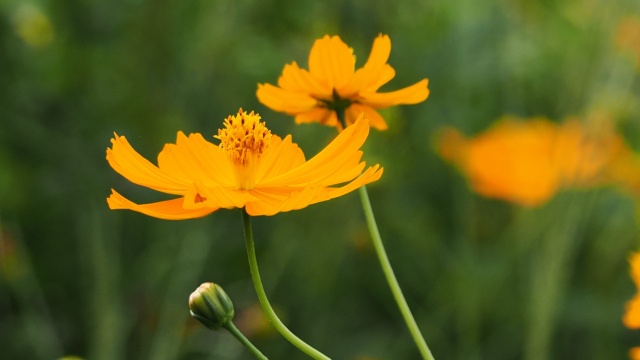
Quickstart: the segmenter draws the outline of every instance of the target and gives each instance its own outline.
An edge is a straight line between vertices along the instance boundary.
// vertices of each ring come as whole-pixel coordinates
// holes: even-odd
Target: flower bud
[[[234,318],[234,308],[230,299],[223,289],[219,285],[209,282],[203,284],[190,295],[189,300],[189,306],[191,315],[207,327],[211,329],[216,330],[228,324]]]

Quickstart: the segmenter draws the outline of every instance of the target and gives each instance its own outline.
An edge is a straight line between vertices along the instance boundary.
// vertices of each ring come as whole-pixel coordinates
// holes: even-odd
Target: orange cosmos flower
[[[353,124],[360,114],[364,113],[371,122],[371,126],[380,130],[387,130],[387,124],[375,109],[384,108],[400,104],[415,104],[423,101],[429,96],[428,79],[424,79],[415,84],[400,90],[384,93],[377,92],[380,87],[390,81],[395,75],[395,71],[387,62],[391,48],[389,36],[380,34],[374,41],[370,56],[362,68],[355,70],[355,57],[352,50],[337,36],[326,36],[315,41],[310,53],[308,62],[309,70],[301,69],[295,61],[285,66],[276,86],[269,84],[258,84],[257,96],[259,101],[273,110],[293,115],[297,123],[317,122],[342,129],[342,125],[339,121],[336,112],[343,112],[346,125]]]
[[[481,195],[505,200],[526,206],[535,206],[543,204],[562,188],[568,186],[590,186],[600,183],[604,172],[620,148],[621,141],[619,137],[607,134],[597,138],[590,136],[577,119],[571,119],[559,125],[540,118],[524,121],[516,118],[506,117],[500,121],[491,129],[471,139],[465,139],[456,129],[446,129],[441,133],[438,150],[443,157],[458,165],[468,177],[472,188]]]
[[[149,204],[137,204],[125,198],[114,190],[107,200],[111,209],[129,209],[157,218],[173,220],[201,217],[221,208],[245,208],[249,215],[271,215],[281,212],[300,209],[312,204],[341,196],[361,186],[379,179],[383,171],[377,164],[362,173],[366,163],[360,161],[363,152],[359,150],[368,136],[369,126],[367,120],[360,117],[353,126],[344,131],[316,156],[307,161],[298,146],[292,142],[290,134],[283,139],[270,132],[257,114],[240,111],[236,116],[230,116],[224,121],[225,128],[218,131],[219,146],[209,142],[199,134],[185,135],[178,131],[176,144],[166,144],[158,156],[158,167],[151,163],[138,154],[129,144],[125,137],[116,135],[112,140],[112,148],[107,148],[107,159],[112,168],[132,182],[161,192],[179,196],[173,199]],[[346,183],[340,187],[331,186]]]

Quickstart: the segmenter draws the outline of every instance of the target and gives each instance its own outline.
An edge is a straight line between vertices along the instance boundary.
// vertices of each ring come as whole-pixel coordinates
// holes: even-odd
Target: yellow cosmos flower
[[[491,129],[471,139],[465,139],[456,129],[446,129],[440,134],[438,152],[445,158],[459,166],[469,179],[471,187],[481,195],[505,200],[526,206],[535,206],[543,204],[562,188],[570,186],[584,187],[602,183],[606,171],[620,150],[622,142],[619,137],[604,133],[598,138],[592,137],[577,119],[571,119],[560,125],[552,123],[545,119],[537,118],[527,121],[515,118],[507,117],[500,121]]]
[[[125,198],[114,190],[108,200],[110,209],[129,209],[157,218],[175,220],[202,217],[220,208],[245,208],[249,215],[271,215],[281,212],[300,209],[312,204],[338,197],[380,178],[383,170],[378,164],[363,171],[366,164],[360,161],[363,152],[359,150],[368,136],[369,126],[367,120],[360,117],[352,127],[344,131],[316,156],[307,161],[299,147],[292,142],[290,134],[283,139],[270,132],[257,114],[240,111],[236,116],[230,116],[224,121],[225,128],[218,131],[219,146],[209,142],[197,133],[188,136],[178,131],[176,144],[166,144],[158,156],[158,167],[147,161],[131,147],[125,137],[116,135],[112,140],[112,148],[107,148],[107,159],[112,168],[132,182],[161,192],[180,196],[174,199],[148,204],[137,204]],[[331,186],[345,183],[341,188]]]
[[[308,63],[309,70],[301,69],[295,61],[285,66],[276,86],[269,84],[258,84],[257,96],[259,101],[273,110],[293,115],[297,123],[317,122],[342,129],[342,125],[338,119],[336,111],[342,112],[347,125],[353,124],[362,112],[370,120],[371,126],[379,130],[387,130],[387,125],[376,109],[384,108],[400,104],[415,104],[423,101],[429,96],[428,79],[423,79],[415,84],[400,90],[384,93],[377,92],[380,87],[390,81],[395,75],[395,71],[387,62],[391,48],[389,36],[380,34],[374,41],[370,56],[363,67],[355,70],[355,57],[352,50],[337,36],[326,36],[315,41],[310,53]]]

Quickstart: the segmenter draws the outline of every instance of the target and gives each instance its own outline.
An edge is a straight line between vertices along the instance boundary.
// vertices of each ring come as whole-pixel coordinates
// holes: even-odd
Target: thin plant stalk
[[[232,321],[229,321],[224,327],[235,337],[252,353],[256,359],[265,360],[269,359],[257,349],[237,328]]]
[[[410,333],[424,360],[435,360],[425,340],[421,333],[406,301],[392,268],[384,247],[376,222],[367,191],[366,186],[362,186],[359,190],[365,216],[375,251],[388,284]],[[345,119],[344,109],[338,108],[336,112],[338,119],[342,125],[344,130],[347,126]]]
[[[258,267],[252,231],[251,220],[250,216],[244,208],[242,212],[244,229],[244,233],[251,275],[257,294],[259,301],[266,316],[279,333],[300,350],[314,359],[327,360],[331,359],[300,339],[287,328],[278,317],[269,302],[264,289],[259,272]]]
[[[406,301],[394,273],[383,245],[381,237],[378,229],[369,198],[366,186],[362,186],[359,191],[363,207],[369,230],[371,234],[372,242],[379,260],[380,264],[392,293],[409,330],[424,360],[435,360],[428,346],[421,333]]]

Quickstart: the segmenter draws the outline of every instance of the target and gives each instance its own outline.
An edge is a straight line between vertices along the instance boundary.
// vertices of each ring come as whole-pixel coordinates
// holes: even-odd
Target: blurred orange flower
[[[387,62],[391,49],[389,36],[380,34],[374,41],[370,56],[363,67],[355,70],[355,57],[352,50],[337,36],[326,36],[315,41],[310,53],[308,62],[309,70],[301,69],[295,61],[285,66],[276,86],[269,84],[258,84],[257,96],[259,101],[273,110],[293,115],[297,123],[317,122],[342,129],[342,125],[338,119],[336,112],[343,112],[346,125],[353,124],[362,112],[370,120],[371,126],[379,130],[387,130],[387,124],[375,109],[384,108],[400,104],[415,104],[423,101],[429,96],[428,79],[424,79],[410,86],[400,90],[384,93],[377,92],[380,87],[390,81],[395,75],[395,71]]]
[[[640,253],[636,252],[631,255],[629,260],[630,264],[630,275],[638,290],[636,294],[626,305],[626,309],[622,319],[625,326],[631,329],[640,329]],[[640,360],[640,347],[635,347],[630,350],[629,355],[632,360]]]
[[[158,167],[151,163],[138,154],[129,144],[125,137],[116,135],[107,151],[107,159],[112,168],[132,182],[161,192],[180,196],[174,199],[147,204],[137,204],[125,198],[114,190],[107,200],[110,209],[129,209],[157,218],[173,220],[201,217],[221,208],[245,208],[249,215],[271,215],[281,212],[300,209],[312,204],[341,196],[361,186],[379,179],[383,170],[376,165],[361,173],[366,164],[360,161],[362,153],[359,149],[367,138],[369,131],[368,121],[360,116],[353,126],[339,134],[332,142],[313,158],[307,161],[298,146],[292,142],[290,134],[283,139],[270,132],[257,114],[240,111],[236,116],[229,116],[224,123],[225,128],[218,131],[219,146],[209,142],[197,133],[188,136],[178,131],[176,144],[166,144],[158,156]],[[348,183],[340,187],[331,186],[342,183]]]
[[[640,329],[640,253],[636,252],[631,254],[629,261],[630,265],[630,275],[638,290],[638,292],[626,305],[626,309],[622,319],[625,326],[631,329]]]
[[[481,195],[505,200],[526,206],[536,206],[544,203],[563,187],[574,186],[582,187],[599,184],[605,176],[604,171],[619,151],[622,143],[619,137],[610,134],[592,137],[577,119],[570,119],[562,124],[554,124],[543,118],[535,118],[528,121],[512,117],[505,117],[489,130],[470,139],[465,139],[456,129],[444,129],[438,139],[438,150],[442,157],[456,164],[469,179],[471,187]]]

